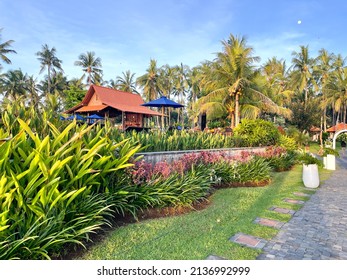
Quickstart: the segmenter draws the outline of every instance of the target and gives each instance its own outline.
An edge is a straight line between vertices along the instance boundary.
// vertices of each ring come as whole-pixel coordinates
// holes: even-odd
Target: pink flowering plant
[[[214,186],[234,184],[245,185],[252,183],[266,182],[270,181],[270,172],[272,167],[287,157],[288,153],[282,147],[269,147],[263,152],[243,151],[235,155],[229,155],[224,152],[204,152],[184,154],[181,158],[170,163],[166,162],[159,162],[153,165],[144,161],[136,162],[132,168],[127,170],[130,180],[129,184],[134,186],[138,195],[137,199],[142,202],[134,202],[146,206],[152,206],[185,205],[204,199],[209,195]]]

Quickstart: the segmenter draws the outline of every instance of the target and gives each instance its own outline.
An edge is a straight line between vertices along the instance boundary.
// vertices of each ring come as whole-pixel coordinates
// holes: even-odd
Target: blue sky
[[[343,0],[264,0],[260,1],[242,0],[164,0],[158,1],[122,0],[100,0],[96,1],[84,0],[57,1],[47,0],[0,0],[0,28],[3,28],[2,40],[15,40],[13,47],[18,53],[10,56],[13,65],[5,66],[3,71],[20,68],[31,75],[38,76],[40,67],[35,53],[40,50],[42,45],[46,44],[57,49],[57,55],[63,62],[63,69],[69,78],[82,76],[82,70],[74,64],[80,54],[93,50],[102,61],[105,80],[114,79],[124,71],[130,70],[138,76],[144,73],[151,58],[157,60],[159,66],[166,64],[173,65],[183,63],[193,67],[205,60],[215,59],[215,53],[221,50],[221,40],[227,39],[230,33],[241,36],[246,36],[248,44],[254,48],[256,55],[261,57],[261,63],[274,56],[286,59],[289,65],[292,51],[299,51],[299,45],[309,45],[311,56],[316,56],[319,49],[324,48],[331,52],[347,57],[346,15],[347,1]]]

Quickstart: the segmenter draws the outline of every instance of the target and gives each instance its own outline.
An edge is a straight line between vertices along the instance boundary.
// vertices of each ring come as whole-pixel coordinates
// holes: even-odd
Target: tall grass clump
[[[129,159],[139,150],[139,146],[134,147],[127,139],[114,144],[106,135],[106,129],[93,130],[93,126],[78,126],[74,121],[61,131],[55,126],[48,122],[48,133],[43,138],[30,128],[30,124],[18,118],[17,123],[19,131],[12,139],[0,144],[0,259],[47,259],[61,255],[64,244],[74,244],[83,245],[83,242],[90,239],[90,235],[102,227],[110,224],[110,219],[114,212],[134,211],[127,203],[132,195],[128,190],[119,187],[119,178],[122,178],[122,170],[130,166]]]
[[[130,132],[122,133],[118,130],[114,129],[111,133],[110,138],[119,141],[130,138],[134,144],[141,144],[144,152],[168,151],[181,150],[209,149],[226,148],[236,147],[232,137],[219,134],[210,134],[202,132],[176,131],[170,132],[162,132],[158,131],[150,132],[138,132],[134,131]]]

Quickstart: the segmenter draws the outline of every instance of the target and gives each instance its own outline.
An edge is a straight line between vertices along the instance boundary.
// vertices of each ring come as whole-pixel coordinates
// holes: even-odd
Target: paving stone
[[[277,212],[277,213],[286,214],[294,215],[296,211],[291,209],[284,208],[273,206],[269,208],[269,210]]]
[[[252,248],[258,249],[262,249],[265,245],[267,242],[267,241],[258,237],[253,236],[241,233],[238,233],[229,239],[230,241]]]
[[[318,189],[313,192],[307,192],[313,190],[305,189],[305,192],[295,192],[294,195],[301,197],[311,197],[305,203],[301,209],[296,212],[292,210],[275,206],[269,209],[284,214],[291,214],[292,218],[280,228],[279,233],[262,248],[263,253],[259,255],[258,259],[268,260],[311,259],[338,260],[347,260],[347,179],[347,155],[344,156],[336,159],[340,168],[333,173],[329,179],[324,182]]]
[[[295,196],[304,197],[309,197],[312,195],[301,192],[295,192],[293,193]]]
[[[263,218],[261,218],[257,217],[254,221],[254,223],[260,224],[260,225],[272,227],[277,228],[281,228],[284,224],[283,222],[271,219]]]
[[[305,202],[301,200],[298,200],[287,198],[283,200],[285,201],[285,202],[293,204],[297,204],[301,205],[305,203]]]

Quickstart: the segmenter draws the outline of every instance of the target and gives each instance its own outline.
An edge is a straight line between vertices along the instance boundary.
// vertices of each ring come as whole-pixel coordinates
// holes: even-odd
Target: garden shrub
[[[91,234],[102,227],[110,224],[110,218],[114,211],[120,212],[134,209],[126,202],[136,194],[120,188],[118,184],[113,184],[121,170],[130,166],[129,159],[138,151],[138,147],[131,146],[127,140],[114,144],[105,135],[105,129],[93,133],[93,127],[79,126],[74,122],[70,123],[61,133],[54,125],[47,123],[50,129],[49,134],[41,139],[24,121],[18,119],[20,132],[10,140],[0,145],[0,259],[41,259],[59,255],[64,244],[76,244],[83,245],[83,241],[88,240]],[[89,134],[94,134],[95,138],[91,139]],[[114,154],[118,149],[118,157]]]
[[[284,148],[288,151],[293,151],[298,149],[295,139],[292,138],[286,135],[282,135],[282,133],[279,137],[277,145]]]
[[[243,143],[246,146],[254,147],[255,146],[268,146],[277,144],[280,136],[280,133],[274,124],[268,121],[260,119],[251,120],[249,119],[243,119],[241,123],[234,129],[234,135],[242,137]]]

